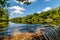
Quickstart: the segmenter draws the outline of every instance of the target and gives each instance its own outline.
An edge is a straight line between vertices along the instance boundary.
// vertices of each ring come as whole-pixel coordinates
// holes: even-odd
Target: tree
[[[6,8],[4,7],[8,7],[9,3],[8,4],[8,0],[0,0],[0,17],[2,17],[2,15],[7,15],[8,17],[8,12]]]
[[[0,7],[4,7],[9,6],[8,0],[0,0]]]
[[[9,14],[8,10],[5,8],[8,7],[9,3],[8,4],[8,0],[0,0],[0,26],[1,28],[7,26],[8,22],[8,18],[9,18],[8,14]]]
[[[30,0],[17,0],[15,1],[21,2],[28,5],[32,3],[28,1]]]

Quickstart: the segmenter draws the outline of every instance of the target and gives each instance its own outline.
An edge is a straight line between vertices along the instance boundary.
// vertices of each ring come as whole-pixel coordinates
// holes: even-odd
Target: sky
[[[21,2],[19,2],[15,0],[9,0],[10,4],[10,7],[8,7],[9,13],[10,14],[9,18],[22,17],[30,14],[37,13],[41,13],[43,11],[47,11],[52,9],[55,8],[60,5],[60,0],[30,0],[28,1],[32,3],[29,5],[24,4]]]

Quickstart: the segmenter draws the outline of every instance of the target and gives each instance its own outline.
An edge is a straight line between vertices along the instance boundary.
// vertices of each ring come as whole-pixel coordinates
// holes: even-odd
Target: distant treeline
[[[24,17],[18,17],[10,19],[11,22],[19,23],[23,23],[26,24],[24,23],[29,24],[50,24],[55,25],[60,24],[60,6],[51,10],[45,11],[44,12],[31,14]]]

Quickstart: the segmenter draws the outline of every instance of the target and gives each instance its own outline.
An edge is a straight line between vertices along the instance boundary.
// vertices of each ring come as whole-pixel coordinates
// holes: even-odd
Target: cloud
[[[47,11],[53,9],[51,7],[47,7],[45,8],[41,11],[37,11],[36,13],[40,13],[44,11]]]
[[[24,8],[17,6],[12,6],[14,7],[9,7],[9,9],[18,10],[26,10]]]
[[[11,13],[20,14],[25,14],[21,11],[18,11],[16,10]]]
[[[37,11],[37,13],[41,13],[41,11]]]
[[[47,1],[51,1],[49,0],[44,0]]]
[[[10,14],[11,17],[13,14]]]
[[[42,10],[45,11],[51,10],[51,7],[46,7],[46,8]]]
[[[29,2],[35,2],[37,0],[29,0]]]
[[[23,3],[27,1],[21,2],[17,2],[19,1],[14,0],[14,2],[22,4],[25,4]],[[35,2],[37,0],[29,0],[29,2]]]
[[[9,7],[9,9],[13,10],[12,13],[18,14],[22,14],[25,13],[21,11],[27,10],[23,8],[18,6],[11,6],[13,7]]]

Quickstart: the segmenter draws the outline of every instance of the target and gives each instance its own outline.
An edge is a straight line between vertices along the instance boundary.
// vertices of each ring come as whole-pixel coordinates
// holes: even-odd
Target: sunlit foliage
[[[47,24],[56,25],[60,24],[60,13],[59,9],[60,11],[60,6],[56,8],[51,10],[46,11],[39,13],[35,13],[32,15],[33,14],[29,15],[28,15],[25,17],[19,17],[11,19],[10,21],[15,22],[25,23],[32,24]],[[19,20],[19,21],[18,22],[18,20]]]
[[[9,14],[9,13],[7,9],[5,8],[9,6],[8,0],[0,0],[0,28],[6,27],[8,23],[8,20],[9,16],[8,18]]]

